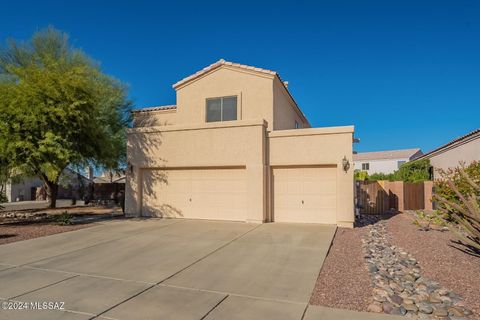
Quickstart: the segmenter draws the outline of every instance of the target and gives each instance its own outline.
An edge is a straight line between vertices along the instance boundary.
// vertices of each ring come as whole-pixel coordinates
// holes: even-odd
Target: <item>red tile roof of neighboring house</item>
[[[431,151],[416,158],[414,159],[416,160],[424,158],[427,158],[433,154],[439,152],[443,151],[443,150],[453,146],[454,145],[462,142],[466,140],[473,139],[480,137],[480,128],[478,128],[468,133],[449,142]]]
[[[151,112],[156,111],[172,110],[177,108],[177,106],[175,105],[166,105],[164,106],[160,106],[148,107],[140,109],[136,109],[131,111],[133,113]]]
[[[417,153],[422,151],[418,147],[413,149],[391,150],[387,151],[369,152],[358,153],[353,155],[354,161],[373,160],[378,160],[397,159],[408,158],[408,159]]]

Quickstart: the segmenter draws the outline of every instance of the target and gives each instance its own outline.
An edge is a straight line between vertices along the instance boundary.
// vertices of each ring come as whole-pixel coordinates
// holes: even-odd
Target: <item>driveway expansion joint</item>
[[[66,278],[52,283],[35,289],[28,291],[10,298],[7,300],[12,300],[25,295],[41,290],[55,285],[68,280],[69,280],[79,276],[78,275],[74,275],[70,277],[68,277]]]
[[[203,320],[214,310],[221,304],[230,296],[228,295],[227,295],[223,298],[212,308],[201,318],[199,319],[202,320]]]

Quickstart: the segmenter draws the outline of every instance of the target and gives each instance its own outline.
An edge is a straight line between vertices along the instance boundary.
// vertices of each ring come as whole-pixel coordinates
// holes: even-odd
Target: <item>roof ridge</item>
[[[257,67],[247,65],[229,61],[223,60],[225,59],[221,59],[198,71],[193,74],[182,79],[177,82],[172,86],[174,89],[189,81],[194,79],[222,65],[231,66],[253,71],[259,72],[272,75],[278,75],[278,73],[274,71]]]
[[[425,158],[426,157],[434,153],[450,146],[456,143],[475,135],[475,134],[480,133],[480,128],[477,128],[472,131],[465,134],[450,141],[426,153],[421,156],[416,158],[417,159]]]
[[[360,161],[363,160],[373,160],[390,159],[405,158],[409,158],[422,151],[420,148],[412,148],[410,149],[406,149],[388,150],[382,151],[360,152],[354,155],[354,160]]]
[[[406,149],[394,149],[386,150],[372,151],[358,152],[358,154],[373,153],[380,153],[391,152],[404,151],[408,151],[421,150],[421,148],[408,148]]]
[[[132,110],[131,112],[134,113],[148,112],[155,111],[170,110],[175,109],[178,107],[175,105],[164,105],[162,106],[155,106],[147,107],[139,109]]]

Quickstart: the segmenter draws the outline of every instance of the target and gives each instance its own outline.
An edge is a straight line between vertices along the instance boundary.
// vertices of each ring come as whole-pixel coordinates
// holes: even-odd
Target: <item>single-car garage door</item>
[[[213,169],[208,168],[204,169],[143,170],[143,182],[142,216],[170,217],[200,219],[246,221],[246,177],[244,168]]]
[[[336,224],[336,167],[313,167],[277,168],[273,169],[273,220],[279,222],[314,223]]]

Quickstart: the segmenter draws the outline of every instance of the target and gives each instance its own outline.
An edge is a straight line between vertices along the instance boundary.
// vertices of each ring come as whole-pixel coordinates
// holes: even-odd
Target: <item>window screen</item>
[[[233,96],[234,97],[224,97],[211,99],[207,99],[206,114],[206,121],[209,122],[224,121],[228,121],[237,120],[237,97]]]

